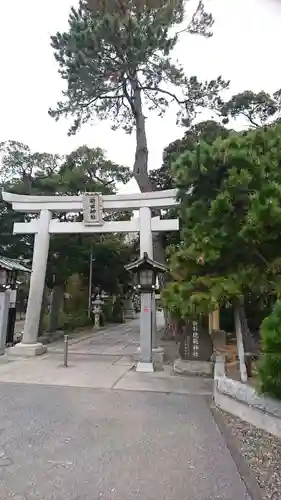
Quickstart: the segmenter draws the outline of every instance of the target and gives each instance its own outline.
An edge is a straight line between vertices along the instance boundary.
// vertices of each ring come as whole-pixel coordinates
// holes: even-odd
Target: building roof
[[[159,272],[163,272],[163,273],[167,271],[167,267],[164,265],[158,262],[153,260],[148,257],[147,252],[146,254],[145,252],[143,257],[125,266],[125,270],[131,271],[143,266],[143,265],[148,264]]]
[[[30,273],[31,271],[30,269],[21,263],[22,262],[16,259],[12,259],[7,257],[0,256],[0,268],[3,268],[11,271],[15,270],[17,271]]]

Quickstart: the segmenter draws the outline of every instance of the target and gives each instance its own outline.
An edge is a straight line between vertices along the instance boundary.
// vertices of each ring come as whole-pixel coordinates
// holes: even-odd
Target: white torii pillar
[[[40,214],[38,228],[38,232],[35,234],[32,269],[26,315],[23,333],[23,338],[21,343],[17,344],[13,350],[14,353],[23,354],[27,356],[39,355],[44,353],[47,349],[43,344],[38,342],[38,335],[41,311],[44,289],[50,239],[49,226],[52,214],[49,210],[43,209]]]
[[[131,210],[140,210],[139,220],[106,222],[101,220],[92,225],[81,222],[61,222],[52,219],[52,212],[83,212],[85,196],[33,196],[19,195],[3,192],[2,197],[4,201],[12,204],[14,210],[27,213],[39,213],[39,219],[34,219],[29,222],[14,224],[14,234],[35,234],[33,260],[27,311],[22,341],[13,348],[13,354],[17,355],[32,356],[46,352],[46,347],[38,342],[38,334],[48,255],[50,238],[50,234],[70,234],[117,233],[140,232],[140,252],[142,257],[145,251],[153,259],[152,238],[152,232],[179,230],[179,224],[177,219],[168,219],[162,220],[158,217],[151,218],[151,208],[169,208],[176,205],[176,190],[167,190],[150,193],[143,193],[124,195],[100,195],[99,205],[105,212]],[[147,336],[152,334],[141,326],[140,339],[143,346],[147,340]],[[145,312],[141,311],[141,325],[143,324],[142,318]]]
[[[154,372],[152,354],[152,339],[155,334],[154,327],[156,330],[156,317],[155,298],[154,294],[142,293],[140,295],[140,358],[136,370],[143,372]],[[153,246],[151,224],[151,209],[148,207],[142,207],[139,214],[140,228],[140,257],[141,259],[146,251],[149,258],[153,259]]]

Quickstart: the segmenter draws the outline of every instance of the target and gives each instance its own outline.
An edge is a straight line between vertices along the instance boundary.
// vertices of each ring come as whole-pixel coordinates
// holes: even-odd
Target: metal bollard
[[[64,335],[64,367],[67,367],[68,365],[68,335]]]

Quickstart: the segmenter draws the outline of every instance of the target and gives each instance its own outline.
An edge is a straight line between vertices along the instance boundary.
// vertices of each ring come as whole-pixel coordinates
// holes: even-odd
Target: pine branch
[[[179,104],[181,105],[186,103],[188,100],[189,99],[184,100],[180,100],[175,94],[169,91],[162,89],[159,87],[151,87],[149,86],[145,87],[141,86],[140,89],[144,91],[148,91],[157,92],[164,93],[162,94],[168,95]]]

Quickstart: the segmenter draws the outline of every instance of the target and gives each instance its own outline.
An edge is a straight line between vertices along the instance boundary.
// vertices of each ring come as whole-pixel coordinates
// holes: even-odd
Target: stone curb
[[[248,493],[251,500],[263,500],[263,495],[261,490],[254,475],[241,452],[235,438],[232,434],[230,429],[224,422],[222,417],[216,407],[212,403],[210,407],[211,412],[220,432],[224,438],[228,449],[235,464],[237,468],[239,474],[246,487]]]
[[[214,403],[218,408],[231,414],[277,437],[281,438],[281,402],[258,394],[254,388],[236,380],[226,377],[225,366],[222,358],[218,357],[216,361],[215,367],[213,391],[213,397]]]

